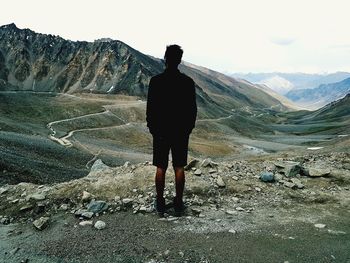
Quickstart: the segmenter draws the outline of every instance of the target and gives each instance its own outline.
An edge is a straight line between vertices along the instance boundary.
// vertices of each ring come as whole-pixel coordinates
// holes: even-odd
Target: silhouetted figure
[[[183,199],[183,194],[185,182],[184,166],[187,164],[187,160],[189,136],[194,127],[197,113],[195,85],[193,80],[178,70],[178,65],[180,64],[183,52],[180,46],[176,45],[167,46],[164,56],[166,67],[164,72],[151,78],[149,85],[147,107],[146,115],[147,125],[153,137],[153,164],[157,167],[155,179],[157,197],[155,203],[156,210],[162,216],[165,211],[165,200],[163,196],[165,183],[165,174],[168,166],[169,150],[171,150],[172,156],[172,164],[175,172],[176,190],[176,196],[174,199],[174,207],[176,215],[180,216],[184,210]]]

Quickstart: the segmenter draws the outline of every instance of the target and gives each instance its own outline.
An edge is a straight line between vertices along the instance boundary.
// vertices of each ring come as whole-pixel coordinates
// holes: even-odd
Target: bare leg
[[[184,189],[185,183],[185,178],[184,167],[174,167],[175,172],[176,190],[176,201],[178,202],[182,202]]]
[[[165,177],[166,169],[165,169],[158,167],[157,167],[155,179],[156,190],[157,194],[157,198],[163,198],[164,193],[165,181]]]

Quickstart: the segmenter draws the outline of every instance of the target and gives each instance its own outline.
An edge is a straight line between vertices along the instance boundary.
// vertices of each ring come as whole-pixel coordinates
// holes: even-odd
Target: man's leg
[[[182,203],[184,189],[185,183],[185,178],[184,167],[174,167],[175,173],[175,178],[176,194],[175,201],[178,203]]]
[[[164,197],[164,196],[165,178],[166,169],[159,167],[157,167],[155,179],[156,191],[158,200],[159,199]]]

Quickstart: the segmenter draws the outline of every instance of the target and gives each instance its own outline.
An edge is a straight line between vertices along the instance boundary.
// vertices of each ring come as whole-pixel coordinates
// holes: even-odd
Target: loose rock
[[[274,174],[270,172],[262,172],[260,175],[260,177],[261,181],[266,182],[273,182],[274,180]]]
[[[102,200],[96,201],[92,200],[87,207],[88,211],[91,212],[95,213],[96,215],[96,213],[100,213],[107,210],[108,208],[108,204],[104,201],[100,201]]]
[[[310,177],[319,177],[326,176],[330,174],[330,170],[326,168],[323,169],[319,168],[309,168],[308,173]]]
[[[224,181],[221,176],[218,176],[216,180],[216,184],[220,187],[225,187],[226,185]]]
[[[94,227],[99,230],[101,230],[105,228],[106,227],[106,223],[103,221],[99,220],[95,223]]]
[[[45,229],[48,225],[49,223],[49,219],[51,218],[47,217],[40,217],[40,218],[34,221],[33,224],[36,229],[41,230]]]

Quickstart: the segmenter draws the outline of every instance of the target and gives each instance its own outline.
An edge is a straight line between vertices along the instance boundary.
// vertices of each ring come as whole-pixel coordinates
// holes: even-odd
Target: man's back
[[[167,70],[162,73],[152,78],[149,85],[147,108],[147,125],[150,129],[151,133],[167,135],[173,135],[191,132],[194,126],[197,112],[195,92],[195,86],[193,80],[189,77],[177,70]]]

